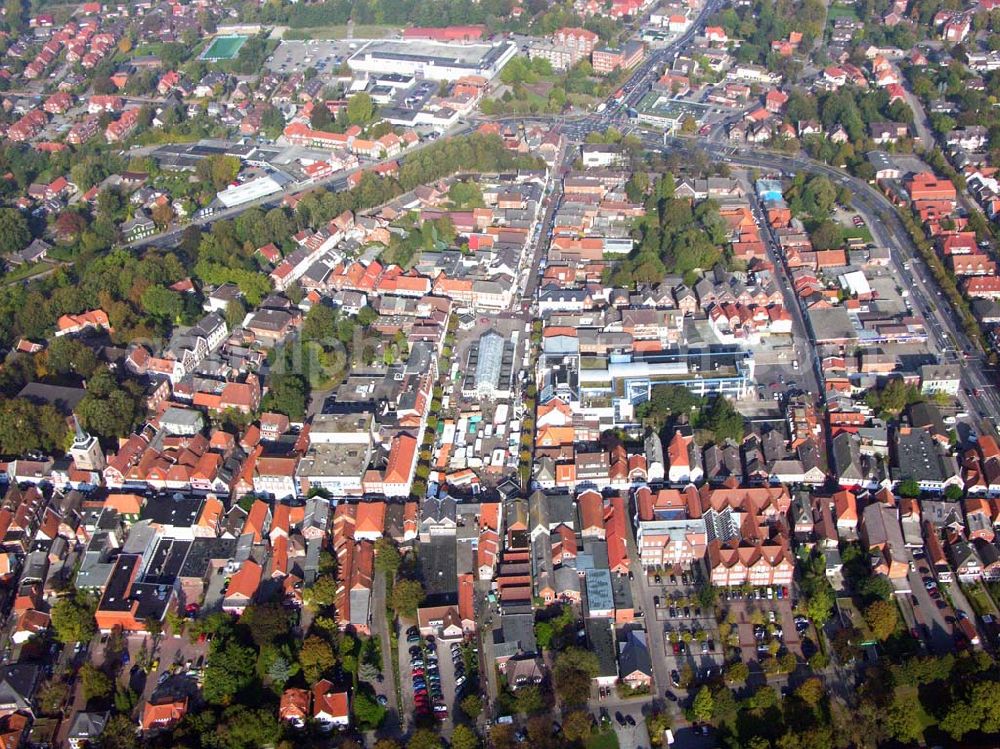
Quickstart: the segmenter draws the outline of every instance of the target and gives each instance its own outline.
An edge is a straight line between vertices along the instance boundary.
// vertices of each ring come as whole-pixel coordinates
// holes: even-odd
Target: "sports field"
[[[231,35],[233,36],[220,36],[215,38],[207,49],[202,54],[201,59],[211,61],[229,60],[235,58],[243,44],[247,41],[248,36]]]

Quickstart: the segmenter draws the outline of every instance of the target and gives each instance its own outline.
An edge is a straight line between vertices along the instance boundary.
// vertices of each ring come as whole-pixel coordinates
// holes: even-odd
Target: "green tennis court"
[[[222,36],[216,37],[202,55],[202,59],[211,61],[228,60],[235,58],[243,44],[248,40],[247,36],[232,35],[234,36]]]

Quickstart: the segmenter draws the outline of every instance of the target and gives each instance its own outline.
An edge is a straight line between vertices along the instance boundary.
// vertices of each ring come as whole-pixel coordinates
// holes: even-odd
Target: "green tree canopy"
[[[708,686],[702,686],[695,696],[692,706],[692,712],[696,720],[704,722],[711,720],[714,707],[714,700],[711,690]]]
[[[64,644],[70,644],[78,642],[88,642],[94,635],[96,631],[96,624],[94,616],[97,606],[97,601],[93,597],[74,589],[58,599],[51,610],[51,621],[57,639]]]
[[[203,696],[208,702],[218,704],[229,704],[237,694],[251,685],[254,681],[257,652],[252,648],[243,646],[234,640],[222,638],[214,641],[206,662],[203,689]]]
[[[26,220],[19,210],[12,208],[0,208],[0,254],[6,254],[20,250],[27,246],[31,240],[31,234]]]
[[[867,607],[864,611],[865,620],[875,637],[882,642],[888,639],[894,632],[898,624],[898,610],[894,601],[876,600]]]
[[[402,579],[397,581],[393,587],[390,601],[390,605],[397,615],[409,618],[415,617],[417,609],[426,597],[423,585],[417,580]]]
[[[557,655],[554,666],[553,673],[556,692],[563,703],[569,705],[578,705],[585,704],[589,697],[591,681],[599,672],[599,662],[596,654],[590,651],[579,648],[569,648]]]

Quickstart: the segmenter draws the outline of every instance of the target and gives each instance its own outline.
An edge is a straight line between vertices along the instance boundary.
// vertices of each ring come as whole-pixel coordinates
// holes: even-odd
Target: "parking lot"
[[[274,73],[289,74],[301,71],[313,66],[322,76],[332,74],[345,60],[362,46],[364,42],[345,40],[313,40],[305,41],[283,40],[266,62],[267,69]]]
[[[180,636],[163,636],[159,638],[156,650],[151,653],[152,639],[141,635],[131,635],[127,637],[128,662],[122,672],[127,675],[129,685],[148,700],[154,696],[158,698],[189,696],[197,694],[201,681],[208,644],[197,641],[193,643],[185,633]],[[148,673],[137,667],[144,649],[152,659]]]
[[[466,674],[462,651],[458,642],[420,637],[417,627],[409,627],[400,639],[400,658],[404,707],[406,713],[414,716],[417,721],[426,720],[432,717],[440,721],[443,735],[450,736],[455,706],[466,693]]]
[[[747,663],[758,662],[769,656],[772,649],[771,642],[776,643],[779,652],[786,650],[801,659],[809,656],[802,650],[803,636],[808,632],[810,624],[801,618],[796,622],[791,599],[785,596],[768,598],[765,591],[765,597],[749,599],[745,596],[723,602],[728,614],[735,620],[742,660]]]

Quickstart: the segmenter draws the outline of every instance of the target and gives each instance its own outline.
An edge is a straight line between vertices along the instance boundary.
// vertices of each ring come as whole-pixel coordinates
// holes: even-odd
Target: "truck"
[[[957,623],[957,627],[963,638],[972,646],[978,646],[980,643],[978,632],[975,627],[963,613],[960,613]]]

